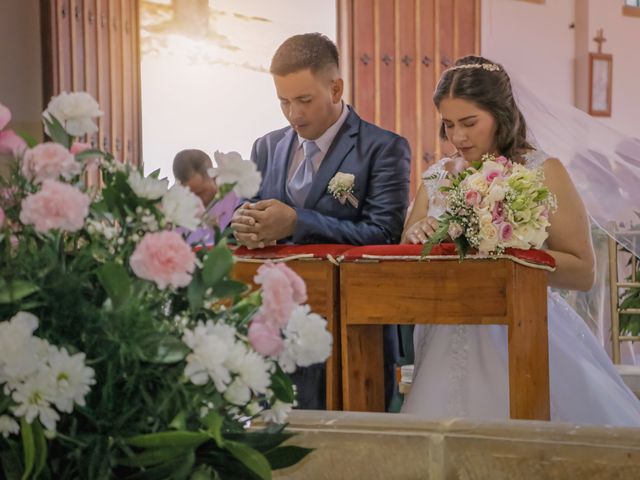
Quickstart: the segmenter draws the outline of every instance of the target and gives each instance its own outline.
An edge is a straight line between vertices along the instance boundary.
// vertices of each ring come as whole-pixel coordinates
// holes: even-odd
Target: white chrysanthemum
[[[285,338],[283,351],[280,355],[278,361],[285,372],[294,372],[296,366],[306,367],[316,363],[324,362],[330,356],[332,343],[332,336],[326,329],[327,322],[321,316],[310,312],[309,305],[302,305],[295,308],[284,331]]]
[[[281,400],[276,400],[270,409],[265,410],[260,414],[263,419],[267,422],[271,422],[279,424],[285,423],[292,409],[293,404],[279,401]]]
[[[129,185],[138,197],[153,200],[161,198],[168,191],[168,181],[166,178],[161,180],[151,177],[143,177],[138,170],[132,170],[129,174],[127,181]]]
[[[97,132],[98,128],[92,119],[103,115],[103,112],[99,110],[99,105],[91,95],[85,92],[71,92],[73,93],[62,92],[61,94],[51,99],[44,114],[55,117],[63,126],[70,135],[77,137]]]
[[[211,379],[219,392],[224,392],[232,378],[228,368],[225,364],[231,354],[234,343],[233,338],[229,342],[228,330],[215,325],[209,321],[206,326],[201,323],[193,330],[185,330],[182,341],[194,351],[186,357],[187,364],[185,371],[185,375],[190,378],[191,382],[197,385],[204,385]],[[233,326],[223,325],[234,331]]]
[[[7,415],[0,415],[0,434],[6,438],[11,434],[19,434],[19,424],[11,417]]]
[[[56,391],[54,397],[54,402],[59,411],[71,413],[73,409],[73,404],[75,403],[81,406],[85,406],[85,396],[90,392],[90,386],[95,384],[94,371],[92,368],[85,366],[85,353],[80,353],[70,356],[65,348],[53,352],[49,359],[49,363],[52,375],[55,380]]]
[[[38,319],[32,314],[25,312],[19,312],[8,321],[0,322],[0,384],[7,382],[14,382],[34,372],[38,366],[38,361],[35,349],[40,347],[40,343],[31,341],[33,340],[32,334],[38,325]]]
[[[12,399],[18,404],[12,408],[14,415],[25,418],[28,423],[32,423],[36,417],[39,417],[41,424],[48,430],[54,431],[56,424],[60,417],[58,413],[52,408],[50,403],[55,394],[55,386],[50,372],[42,370],[37,374],[28,378],[25,382],[17,385],[15,390],[12,395]]]
[[[214,156],[217,166],[216,168],[209,169],[208,174],[215,179],[219,187],[225,184],[235,184],[233,190],[240,198],[250,198],[256,195],[260,187],[261,181],[261,175],[256,166],[252,161],[242,159],[241,155],[237,152],[222,153],[216,150]]]
[[[204,207],[199,197],[192,193],[190,189],[179,184],[175,184],[162,196],[161,207],[168,222],[194,231],[199,225],[201,221],[201,217],[204,212]]]
[[[250,402],[251,398],[251,392],[250,388],[246,385],[240,377],[237,377],[228,387],[224,394],[224,398],[231,403],[239,406],[243,406]]]

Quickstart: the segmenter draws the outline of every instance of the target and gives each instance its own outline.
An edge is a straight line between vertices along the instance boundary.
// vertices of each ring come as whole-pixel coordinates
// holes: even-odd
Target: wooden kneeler
[[[346,252],[340,266],[340,285],[343,385],[343,409],[351,411],[384,411],[384,392],[382,326],[387,324],[499,324],[508,326],[510,413],[512,419],[550,420],[547,312],[547,271],[554,269],[553,258],[541,251],[509,251],[500,259],[468,259],[461,263],[450,246],[438,246],[428,261],[420,259],[420,245],[358,247]]]
[[[353,247],[346,245],[284,245],[255,250],[250,250],[241,247],[235,251],[234,277],[239,280],[253,285],[253,278],[258,268],[267,261],[284,262],[303,278],[307,285],[308,301],[312,311],[327,319],[327,327],[333,338],[332,356],[326,361],[326,410],[342,410],[341,377],[341,356],[339,310],[339,271],[336,259],[341,253]]]

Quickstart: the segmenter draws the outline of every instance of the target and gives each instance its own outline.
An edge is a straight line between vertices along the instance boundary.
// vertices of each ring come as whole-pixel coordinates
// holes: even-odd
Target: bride
[[[594,257],[587,214],[583,203],[562,163],[530,145],[527,140],[526,122],[514,98],[509,77],[501,66],[481,57],[469,56],[461,59],[443,74],[434,93],[434,102],[442,118],[441,137],[450,141],[457,149],[456,157],[443,159],[426,171],[403,234],[404,243],[424,243],[436,230],[438,217],[445,212],[445,201],[437,186],[448,172],[460,171],[487,153],[502,155],[532,168],[542,167],[548,188],[556,195],[558,208],[551,216],[546,250],[555,260],[557,269],[548,276],[549,286],[577,290],[589,290],[595,279]],[[465,417],[480,419],[509,419],[507,330],[503,325],[418,325],[414,333],[415,355],[414,379],[410,394],[406,397],[402,411],[428,418]],[[551,420],[586,424],[607,424],[623,426],[640,426],[640,402],[623,382],[606,353],[581,318],[555,292],[548,294],[548,313]]]

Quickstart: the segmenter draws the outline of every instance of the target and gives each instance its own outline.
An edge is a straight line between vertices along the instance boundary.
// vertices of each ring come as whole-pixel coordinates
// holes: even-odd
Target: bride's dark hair
[[[495,139],[498,152],[517,162],[524,151],[533,149],[526,139],[527,128],[525,120],[514,99],[509,77],[501,65],[479,56],[466,56],[457,60],[454,66],[445,71],[442,75],[434,93],[433,99],[435,106],[439,109],[442,100],[448,98],[458,98],[473,102],[480,108],[490,113],[496,121],[496,128]],[[440,127],[440,138],[447,139],[444,123]]]

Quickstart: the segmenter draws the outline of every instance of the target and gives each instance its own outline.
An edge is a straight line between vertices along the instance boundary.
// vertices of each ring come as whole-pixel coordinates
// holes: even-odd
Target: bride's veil
[[[514,97],[526,120],[528,129],[528,139],[533,146],[562,161],[570,175],[585,204],[594,225],[594,241],[598,251],[598,241],[606,246],[602,232],[606,233],[635,255],[640,257],[640,139],[625,135],[609,127],[597,119],[574,107],[546,100],[537,95],[519,79],[511,76]],[[588,301],[598,304],[596,313],[607,314],[602,301],[608,296],[603,289],[594,288]],[[602,261],[600,255],[598,281],[604,288],[608,274],[606,261]],[[600,325],[600,334],[608,338],[608,330],[603,332]],[[593,297],[602,297],[599,301]]]

